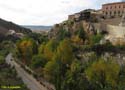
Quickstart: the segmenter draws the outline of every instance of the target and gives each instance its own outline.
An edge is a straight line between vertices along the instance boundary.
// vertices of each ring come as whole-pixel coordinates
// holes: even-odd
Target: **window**
[[[112,9],[112,6],[109,8]]]
[[[125,5],[123,5],[123,8],[125,8]]]
[[[124,11],[122,11],[122,14],[124,14]]]
[[[108,9],[108,7],[105,8]]]
[[[105,12],[106,15],[109,13]]]
[[[120,11],[118,11],[118,15],[120,15]]]
[[[112,12],[110,10],[110,15],[112,15]]]

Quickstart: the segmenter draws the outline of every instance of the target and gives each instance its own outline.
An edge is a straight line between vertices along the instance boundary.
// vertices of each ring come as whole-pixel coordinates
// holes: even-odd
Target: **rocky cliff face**
[[[121,66],[125,64],[125,56],[124,52],[115,53],[111,52],[113,53],[109,52],[111,53],[108,52],[105,52],[102,56],[101,54],[101,58],[105,60],[106,61],[112,58],[112,59],[117,61],[117,63]],[[85,53],[78,54],[80,55],[77,57],[81,58],[82,62],[87,62],[91,59],[88,58],[95,54],[94,52],[87,52]]]
[[[74,36],[74,33],[78,30],[80,29],[78,28],[83,28],[85,32],[89,35],[93,35],[96,34],[97,30],[96,26],[93,24],[99,22],[101,19],[100,20],[101,16],[96,13],[94,12],[96,11],[88,10],[88,11],[86,10],[84,11],[83,11],[79,13],[77,13],[73,15],[69,15],[69,19],[59,24],[54,25],[54,26],[50,32],[49,33],[49,37],[54,37],[58,34],[59,30],[63,29],[70,32],[72,36],[73,34]]]
[[[16,30],[14,31],[18,33],[22,33],[26,34],[31,33],[31,30],[18,25],[11,22],[6,21],[2,19],[0,19],[0,34],[5,34],[10,30]]]
[[[81,28],[83,28],[85,32],[89,35],[93,35],[96,34],[97,30],[95,29],[94,24],[88,21],[83,20],[78,22],[72,22],[67,20],[67,21],[64,22],[60,24],[56,24],[51,30],[49,33],[50,38],[51,37],[55,37],[61,29],[65,30],[71,33],[71,35],[75,35],[73,34]]]

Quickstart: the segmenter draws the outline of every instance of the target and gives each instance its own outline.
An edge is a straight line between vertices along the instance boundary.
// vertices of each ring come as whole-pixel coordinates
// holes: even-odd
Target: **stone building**
[[[102,15],[102,11],[101,10],[87,9],[82,11],[68,16],[68,20],[74,21],[78,21],[78,22],[82,20],[92,20],[92,18],[96,18],[101,16]]]
[[[73,14],[68,16],[68,20],[78,21],[83,20],[90,16],[90,12],[95,11],[91,9],[86,9],[88,10],[84,10],[80,12]]]
[[[121,2],[117,2],[104,4],[102,6],[102,11],[104,16],[109,18],[113,17],[111,18],[116,17],[122,17],[123,14],[125,9],[125,2],[123,1]]]

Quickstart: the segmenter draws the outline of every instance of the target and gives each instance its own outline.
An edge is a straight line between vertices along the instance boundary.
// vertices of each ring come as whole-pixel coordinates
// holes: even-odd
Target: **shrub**
[[[3,64],[5,62],[5,58],[4,57],[0,55],[0,64]]]

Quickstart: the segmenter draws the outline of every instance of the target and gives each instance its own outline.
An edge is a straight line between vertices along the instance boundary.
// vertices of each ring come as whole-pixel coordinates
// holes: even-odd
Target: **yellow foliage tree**
[[[57,51],[55,55],[56,58],[62,60],[60,61],[64,64],[68,64],[73,60],[73,56],[72,47],[70,41],[67,39],[66,39],[62,41],[59,45],[57,49]]]
[[[52,60],[52,58],[57,47],[58,43],[54,40],[53,39],[51,40],[47,43],[43,45],[42,44],[39,48],[39,54],[43,54],[47,60]]]
[[[118,77],[120,70],[120,66],[113,60],[108,61],[100,60],[96,62],[95,62],[89,67],[88,68],[85,72],[87,76],[87,77],[91,82],[96,84],[100,86],[101,88],[105,88],[106,84],[108,84],[112,86],[113,87],[115,87],[117,84]]]
[[[83,44],[83,39],[82,39],[78,36],[77,35],[72,37],[72,41],[77,44]]]
[[[18,53],[19,53],[21,58],[23,59],[23,63],[26,64],[30,63],[30,59],[31,59],[33,54],[36,50],[34,49],[36,49],[34,41],[31,39],[23,39],[19,41],[16,46],[17,46]]]

